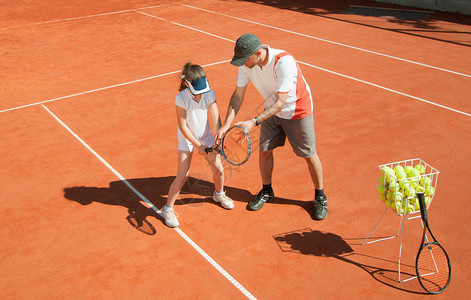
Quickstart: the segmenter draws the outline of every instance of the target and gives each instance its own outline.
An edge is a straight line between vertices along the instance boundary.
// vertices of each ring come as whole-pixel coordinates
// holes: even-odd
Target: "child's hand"
[[[202,155],[206,155],[208,153],[205,150],[208,146],[201,144],[198,148],[198,154]]]

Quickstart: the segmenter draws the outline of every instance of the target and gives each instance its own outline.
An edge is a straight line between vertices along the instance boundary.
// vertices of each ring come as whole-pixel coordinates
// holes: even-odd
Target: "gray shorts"
[[[310,115],[302,119],[290,120],[281,118],[274,116],[262,123],[261,125],[259,146],[261,151],[269,151],[281,146],[284,146],[286,138],[287,137],[296,155],[305,158],[311,157],[316,154],[315,137],[313,114]]]

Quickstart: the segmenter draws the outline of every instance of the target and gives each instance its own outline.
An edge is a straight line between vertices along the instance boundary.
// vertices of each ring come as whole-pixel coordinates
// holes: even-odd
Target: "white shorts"
[[[194,148],[193,144],[185,138],[183,134],[179,131],[178,134],[178,150],[185,151],[193,152],[193,148]],[[204,136],[200,139],[197,140],[202,144],[207,146],[210,147],[214,145],[214,140],[211,132],[208,132],[210,133],[205,136]]]

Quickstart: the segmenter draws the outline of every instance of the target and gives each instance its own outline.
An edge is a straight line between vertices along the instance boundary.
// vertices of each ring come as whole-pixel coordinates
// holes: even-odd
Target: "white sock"
[[[173,205],[172,207],[169,207],[166,205],[165,204],[162,210],[165,212],[167,212],[172,209],[173,209]]]
[[[217,196],[219,197],[223,195],[224,193],[224,191],[219,192],[215,191]]]

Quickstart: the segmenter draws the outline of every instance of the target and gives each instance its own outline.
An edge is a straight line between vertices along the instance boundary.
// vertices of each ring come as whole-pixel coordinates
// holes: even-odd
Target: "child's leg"
[[[224,169],[222,164],[221,157],[213,152],[205,156],[213,172],[213,181],[215,185],[215,190],[212,199],[217,202],[221,203],[222,207],[226,209],[233,209],[234,207],[233,200],[226,195],[224,189]]]
[[[168,197],[166,205],[168,207],[173,207],[174,204],[180,193],[181,189],[185,183],[187,179],[189,172],[193,152],[178,150],[178,169],[176,177],[169,188]]]
[[[213,173],[213,181],[215,185],[215,190],[218,192],[222,192],[224,188],[224,170],[221,159],[220,155],[219,155],[214,152],[212,152],[205,156],[205,157],[209,164]]]

